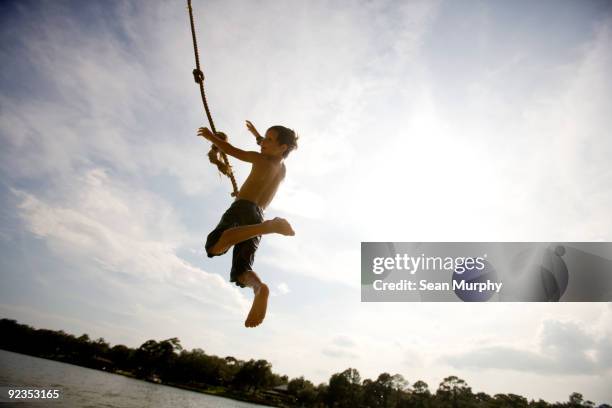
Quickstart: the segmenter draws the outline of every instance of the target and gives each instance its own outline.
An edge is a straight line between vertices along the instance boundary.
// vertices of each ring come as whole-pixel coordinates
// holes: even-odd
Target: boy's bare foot
[[[267,221],[270,227],[272,232],[275,232],[284,235],[292,236],[296,234],[295,233],[288,221],[285,218],[275,217],[274,219]]]
[[[251,309],[249,313],[245,322],[245,327],[255,327],[262,323],[265,317],[266,313],[269,292],[269,288],[263,282],[257,291],[256,291]]]

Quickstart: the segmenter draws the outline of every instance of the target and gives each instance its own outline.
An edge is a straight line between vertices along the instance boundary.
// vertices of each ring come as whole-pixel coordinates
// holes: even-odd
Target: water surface
[[[177,407],[196,408],[239,408],[262,407],[258,405],[199,393],[151,383],[101,371],[26,355],[0,350],[0,386],[17,386],[37,388],[61,388],[63,392],[63,400],[54,402],[21,402],[13,404],[3,403],[0,408],[12,406],[19,408],[41,408],[45,407],[90,408],[96,407],[109,408],[173,408]]]

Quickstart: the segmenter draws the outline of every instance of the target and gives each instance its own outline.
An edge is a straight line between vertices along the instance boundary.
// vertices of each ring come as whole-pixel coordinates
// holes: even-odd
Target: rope
[[[204,75],[200,67],[199,53],[198,51],[191,0],[187,0],[189,13],[191,31],[194,49],[196,67],[193,71],[194,79],[199,86],[201,97],[204,107],[211,129],[214,134],[217,134],[211,113],[206,98],[204,86]],[[231,195],[235,197],[238,195],[238,190],[237,183],[230,164],[226,154],[220,150],[213,144],[209,153],[208,156],[211,163],[216,164],[220,172],[229,177],[232,184],[233,191]],[[220,153],[221,160],[217,157]]]

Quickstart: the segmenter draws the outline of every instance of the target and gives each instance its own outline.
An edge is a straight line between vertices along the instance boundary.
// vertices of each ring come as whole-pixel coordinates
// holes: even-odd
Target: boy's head
[[[261,144],[261,149],[262,153],[286,158],[290,152],[297,148],[297,144],[298,136],[294,131],[283,126],[278,125],[270,127],[266,132],[266,134]]]

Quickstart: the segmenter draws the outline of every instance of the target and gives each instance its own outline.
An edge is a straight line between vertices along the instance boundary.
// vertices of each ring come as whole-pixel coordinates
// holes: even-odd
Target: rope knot
[[[193,73],[194,79],[196,83],[202,83],[204,80],[204,75],[202,71],[199,69],[197,68],[192,71]]]

